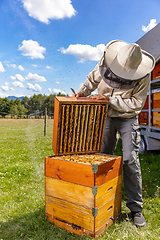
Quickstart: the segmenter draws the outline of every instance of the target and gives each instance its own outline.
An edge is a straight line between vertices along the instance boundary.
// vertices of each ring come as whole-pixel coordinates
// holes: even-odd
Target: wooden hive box
[[[55,98],[53,141],[53,149],[56,155],[45,158],[45,214],[47,219],[62,228],[79,235],[87,234],[95,238],[102,234],[109,225],[112,224],[121,212],[121,199],[122,195],[121,190],[122,161],[121,157],[108,155],[99,153],[101,151],[108,104],[104,101],[93,101],[87,98],[80,99],[66,98]]]

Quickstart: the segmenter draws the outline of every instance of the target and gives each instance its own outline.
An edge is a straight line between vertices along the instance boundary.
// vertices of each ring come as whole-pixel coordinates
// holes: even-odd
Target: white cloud
[[[29,73],[28,76],[25,77],[25,80],[30,81],[40,82],[44,82],[47,81],[44,76],[39,76],[39,75],[35,73],[36,74]]]
[[[14,76],[9,77],[13,80],[24,81],[25,81],[24,77],[22,75],[18,74],[16,74],[14,78]]]
[[[95,61],[99,61],[101,58],[103,54],[105,46],[104,44],[100,44],[95,47],[93,47],[89,45],[75,44],[76,45],[71,44],[67,49],[61,48],[60,50],[62,54],[70,54],[75,56],[80,59],[80,62],[84,62],[86,60]]]
[[[43,53],[47,52],[46,51],[46,49],[44,47],[40,46],[38,42],[37,41],[29,40],[23,40],[22,43],[21,47],[20,44],[18,50],[22,51],[22,55],[25,56],[27,56],[31,58],[32,59],[38,58],[40,59],[44,59],[44,57]]]
[[[57,81],[56,81],[57,84],[61,83]]]
[[[47,65],[45,68],[48,69],[54,69],[52,67]]]
[[[59,93],[67,95],[66,94],[66,92],[64,91],[59,90],[61,89],[53,89],[53,90],[50,88],[48,88],[48,90],[50,93],[57,94]]]
[[[51,94],[52,92],[51,88],[48,88],[48,90]]]
[[[7,67],[11,67],[15,69],[17,68],[22,71],[26,70],[21,66],[23,65],[18,65],[18,66],[15,64],[10,64],[6,63]]]
[[[157,25],[156,20],[157,19],[151,19],[149,24],[147,25],[149,26],[146,26],[142,25],[142,30],[145,32],[147,32],[153,28]]]
[[[3,98],[8,97],[8,94],[4,92],[1,92],[0,90],[0,98]]]
[[[16,68],[16,64],[10,64],[11,67]]]
[[[9,83],[7,82],[4,83],[6,84],[1,86],[1,87],[3,91],[8,91],[9,89]]]
[[[52,92],[56,94],[61,93],[66,95],[66,92],[64,91],[59,90],[61,89],[53,89],[53,91]]]
[[[66,17],[70,18],[76,14],[76,10],[73,8],[71,0],[29,0],[22,0],[24,8],[28,12],[29,16],[44,23],[49,24],[49,19],[62,19]]]
[[[24,71],[24,67],[23,69],[22,65],[18,65],[18,69],[22,71]]]
[[[17,87],[24,88],[24,84],[23,86],[22,82],[18,81],[14,81],[13,83],[12,81],[12,85],[15,87]]]
[[[10,89],[11,91],[15,91],[15,90],[12,86]]]
[[[36,64],[32,64],[33,67],[37,67],[37,65]]]
[[[5,72],[5,70],[1,61],[0,62],[0,72]]]
[[[32,90],[37,92],[41,92],[42,88],[39,84],[34,84],[36,85],[28,83],[27,83],[29,91],[30,90]]]

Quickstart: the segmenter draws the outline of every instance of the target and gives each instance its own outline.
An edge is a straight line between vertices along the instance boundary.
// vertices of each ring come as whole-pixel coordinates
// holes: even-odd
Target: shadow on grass
[[[20,240],[24,239],[29,240],[27,239],[38,240],[63,240],[74,239],[79,240],[83,238],[88,239],[92,239],[88,237],[82,237],[78,236],[58,227],[54,224],[51,223],[45,219],[45,210],[43,206],[42,208],[32,213],[23,215],[21,216],[10,219],[6,222],[0,222],[0,239],[6,240]]]
[[[54,224],[51,223],[45,219],[45,211],[44,206],[42,208],[38,209],[32,213],[24,214],[23,216],[20,212],[20,216],[12,217],[13,218],[8,218],[6,222],[0,222],[0,239],[7,240],[49,240],[68,240],[73,239],[77,240],[84,239],[86,240],[91,238],[87,236],[82,237],[78,236],[58,227]],[[157,190],[156,187],[159,183],[160,175],[159,165],[160,151],[156,151],[148,154],[140,154],[140,159],[142,171],[142,176],[144,189],[145,199],[155,196]],[[132,222],[131,214],[122,211],[122,214],[118,221],[116,222],[120,224],[127,219]],[[120,138],[115,154],[122,157],[122,144]],[[122,183],[122,200],[126,202],[127,198],[124,189],[123,184]],[[154,207],[152,202],[152,206],[148,205],[148,212]],[[155,210],[155,212],[159,210]]]
[[[151,197],[153,198],[158,194],[157,191],[157,186],[159,186],[160,188],[160,173],[159,164],[160,154],[160,150],[155,150],[157,151],[150,151],[146,153],[143,153],[139,154],[140,163],[141,167],[142,174],[143,192],[143,196],[147,197]],[[119,139],[115,153],[115,155],[122,156],[123,156],[122,147],[122,141],[120,137]],[[127,201],[127,198],[125,194],[123,182],[123,173],[122,175],[122,192],[123,200]]]
[[[64,229],[62,229],[57,226],[53,223],[53,224],[49,222],[49,221],[45,219],[45,210],[43,206],[42,208],[32,213],[23,215],[19,217],[15,217],[11,219],[6,222],[0,222],[0,239],[6,240],[20,240],[24,239],[29,240],[27,239],[36,240],[75,240],[80,240],[84,239],[86,240],[93,239],[90,237],[85,235],[83,236],[79,236],[75,234],[73,234]],[[119,218],[119,219],[115,221],[120,224],[127,219],[128,221],[132,221],[131,216],[130,214],[124,213],[122,211],[122,213]]]

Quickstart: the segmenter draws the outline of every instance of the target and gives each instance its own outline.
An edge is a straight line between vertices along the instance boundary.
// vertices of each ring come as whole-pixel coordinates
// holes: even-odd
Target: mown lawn
[[[47,136],[44,138],[44,130],[43,119],[0,119],[0,205],[0,240],[19,240],[23,239],[28,240],[64,240],[73,239],[78,240],[85,239],[83,240],[92,239],[88,236],[81,237],[66,231],[49,222],[45,218],[44,167],[44,157],[53,155],[52,142],[53,120],[47,118]],[[140,158],[143,178],[143,186],[144,208],[143,212],[147,221],[147,226],[144,228],[136,228],[133,224],[129,210],[125,207],[126,196],[122,185],[123,196],[122,201],[122,214],[119,220],[109,227],[104,234],[97,239],[101,240],[108,239],[156,239],[160,239],[160,152],[140,154]],[[120,140],[115,154],[122,155]]]

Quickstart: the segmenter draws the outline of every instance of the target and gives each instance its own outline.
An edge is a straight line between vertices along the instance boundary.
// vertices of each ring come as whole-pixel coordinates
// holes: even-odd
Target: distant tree
[[[14,101],[15,105],[17,105],[21,104],[21,100],[18,98],[17,97]]]
[[[53,117],[54,109],[54,103],[56,95],[50,94],[52,95],[47,96],[44,102],[44,106],[47,108],[48,114],[49,115],[52,117]]]
[[[70,96],[68,94],[66,95],[60,92],[56,95],[59,96]]]
[[[44,111],[45,105],[44,107],[44,103],[46,96],[41,94],[36,95],[34,94],[30,99],[29,104],[31,107],[31,113],[39,112]],[[44,115],[40,113],[39,114],[38,116]],[[36,117],[37,119],[37,116]]]
[[[15,116],[15,115],[19,118],[24,118],[27,114],[28,110],[24,107],[24,104],[23,106],[20,102],[20,104],[17,105],[17,104],[11,106],[11,108],[9,114],[11,114],[11,117]]]
[[[17,107],[19,117],[18,115],[18,117],[22,118],[27,115],[28,111],[24,106],[25,105],[18,104]]]
[[[10,105],[9,102],[10,102],[7,97],[5,98],[0,98],[0,112],[2,113],[0,113],[2,116],[3,117],[7,116],[5,115],[8,114],[10,109]]]
[[[11,114],[11,118],[15,117],[15,115],[18,115],[18,110],[16,105],[12,105],[10,109],[9,114]]]
[[[28,110],[27,115],[28,118],[28,114],[32,113],[31,112],[30,99],[26,96],[25,96],[21,102],[22,105],[24,105],[24,107]]]

